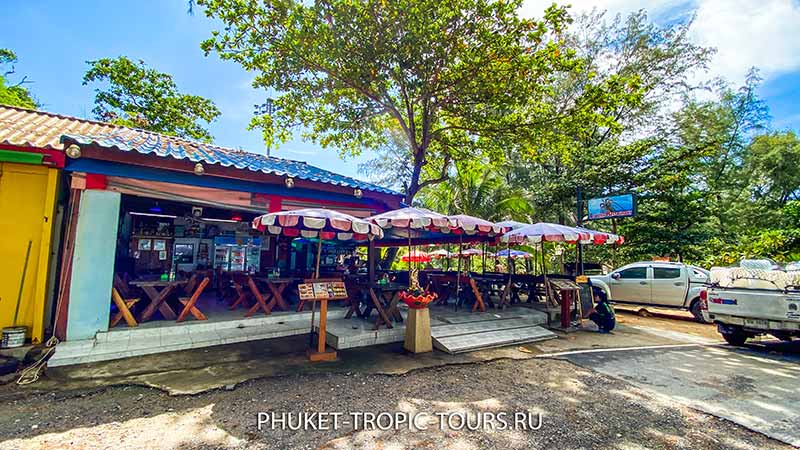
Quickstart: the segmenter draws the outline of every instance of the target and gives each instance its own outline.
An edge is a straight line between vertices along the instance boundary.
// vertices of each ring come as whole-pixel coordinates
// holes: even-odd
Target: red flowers
[[[429,304],[437,298],[437,293],[424,293],[417,295],[404,291],[399,293],[400,298],[409,308],[414,309],[422,309],[427,308]]]

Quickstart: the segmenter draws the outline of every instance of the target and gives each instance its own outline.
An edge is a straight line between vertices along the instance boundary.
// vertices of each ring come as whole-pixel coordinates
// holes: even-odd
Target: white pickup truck
[[[707,285],[709,278],[709,272],[701,268],[680,263],[646,261],[627,265],[613,271],[607,275],[590,277],[591,282],[595,295],[613,302],[648,306],[685,309],[690,311],[697,321],[703,322],[700,297]]]
[[[702,312],[708,320],[717,324],[718,330],[728,343],[734,345],[743,345],[747,339],[764,334],[769,334],[783,340],[789,340],[800,335],[800,272],[787,272],[779,270],[753,270],[738,268],[714,268],[711,273],[712,286],[708,289],[706,297],[707,309]]]

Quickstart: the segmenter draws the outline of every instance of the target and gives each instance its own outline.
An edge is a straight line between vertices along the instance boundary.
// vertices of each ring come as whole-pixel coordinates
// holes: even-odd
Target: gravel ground
[[[320,448],[340,449],[351,448],[509,449],[522,448],[699,448],[776,449],[791,448],[727,422],[654,397],[622,381],[559,360],[533,359],[521,361],[508,360],[424,369],[397,376],[353,374],[314,374],[252,380],[229,390],[219,390],[193,396],[171,397],[158,390],[138,387],[112,387],[92,392],[65,392],[24,395],[15,399],[0,400],[0,449],[23,448],[243,448],[266,449]],[[299,412],[403,412],[410,413],[463,412],[474,418],[480,413],[521,412],[541,413],[541,427],[536,430],[474,431],[441,429],[434,423],[426,430],[355,430],[348,424],[335,431],[257,430],[258,412]]]

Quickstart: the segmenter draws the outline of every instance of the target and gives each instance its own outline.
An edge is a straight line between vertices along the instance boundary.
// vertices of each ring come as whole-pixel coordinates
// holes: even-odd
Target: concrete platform
[[[472,312],[467,309],[455,311],[450,307],[432,307],[431,312],[431,327],[435,347],[438,338],[444,339],[444,343],[436,348],[453,353],[530,342],[544,338],[556,336],[538,325],[546,324],[547,318],[546,314],[531,308],[513,307],[502,311]],[[356,318],[329,320],[327,328],[327,344],[338,350],[393,343],[403,342],[405,335],[405,323],[395,323],[392,329],[382,327],[378,330],[373,330],[375,314],[368,320]],[[401,307],[401,313],[405,319],[406,309]],[[517,330],[504,333],[496,333],[504,330]]]
[[[102,361],[106,361],[144,355],[265,339],[271,339],[308,333],[311,325],[311,312],[275,312],[268,316],[260,314],[249,318],[243,318],[244,310],[238,310],[223,314],[208,314],[208,321],[190,321],[179,323],[172,321],[151,321],[134,328],[118,327],[107,332],[98,333],[94,339],[61,342],[57,347],[54,354],[48,362],[48,367],[54,367]],[[329,320],[342,319],[346,313],[345,308],[335,308],[328,311]]]

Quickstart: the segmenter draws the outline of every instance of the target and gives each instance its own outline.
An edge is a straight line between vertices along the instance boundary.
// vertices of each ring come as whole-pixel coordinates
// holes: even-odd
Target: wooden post
[[[404,344],[404,348],[410,352],[415,353],[422,353],[432,351],[432,344],[430,318],[429,308],[417,309],[409,308],[407,318]]]
[[[368,261],[368,280],[370,286],[376,282],[375,277],[376,248],[375,247],[374,240],[370,239],[368,243],[368,251],[367,255]]]

